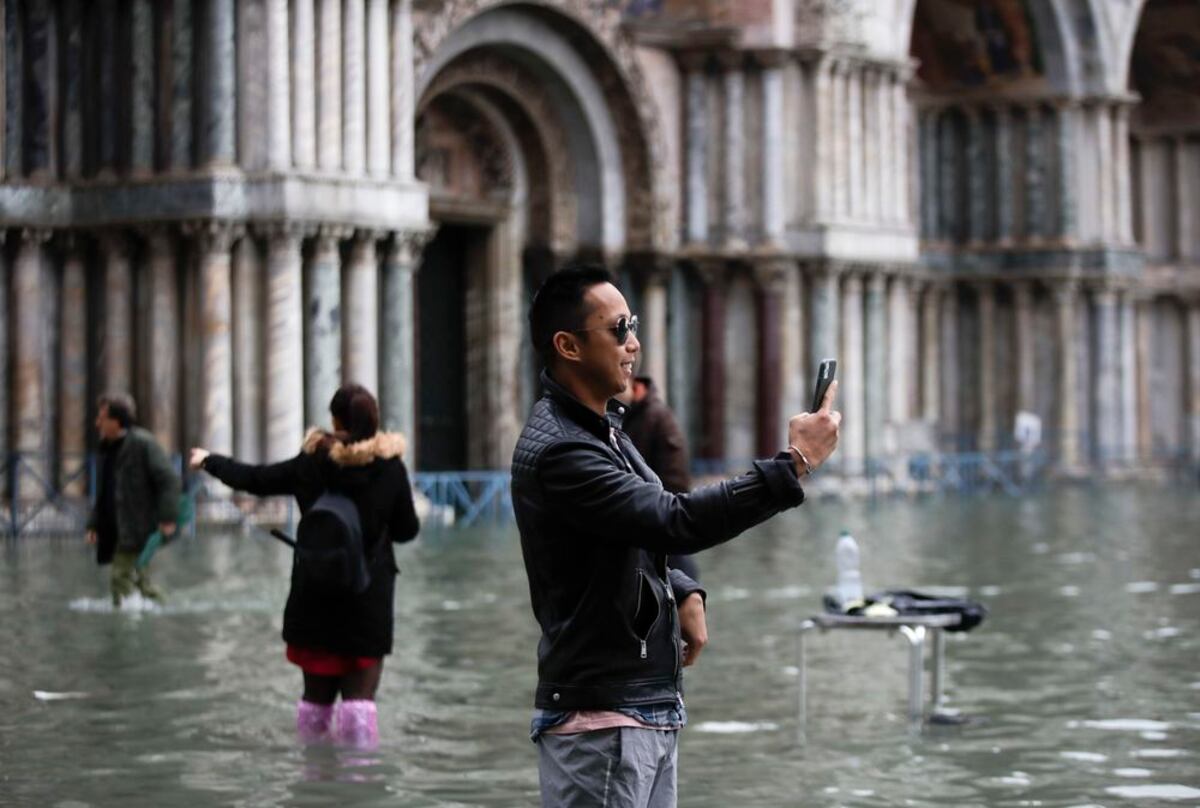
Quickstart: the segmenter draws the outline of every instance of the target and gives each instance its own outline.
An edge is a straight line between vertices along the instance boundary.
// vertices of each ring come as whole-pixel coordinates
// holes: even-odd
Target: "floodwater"
[[[681,737],[681,806],[1099,806],[1200,804],[1200,497],[1184,488],[1070,488],[1021,500],[1003,498],[870,503],[815,502],[700,557],[709,598],[711,644],[686,678],[690,725]],[[387,663],[380,696],[382,745],[371,753],[296,744],[292,727],[300,676],[284,659],[279,633],[289,562],[286,548],[261,534],[205,534],[170,545],[156,558],[157,578],[171,593],[164,609],[114,613],[105,605],[106,578],[80,540],[25,539],[0,548],[0,804],[30,806],[529,806],[537,803],[536,754],[527,737],[537,640],[514,530],[429,533],[399,551],[396,652]],[[809,719],[802,737],[795,716],[795,628],[833,578],[833,544],[844,526],[859,538],[867,587],[912,587],[960,593],[984,601],[992,613],[978,630],[948,637],[948,700],[970,723],[912,731],[905,719],[907,649],[898,635],[837,633],[813,637],[809,645]]]

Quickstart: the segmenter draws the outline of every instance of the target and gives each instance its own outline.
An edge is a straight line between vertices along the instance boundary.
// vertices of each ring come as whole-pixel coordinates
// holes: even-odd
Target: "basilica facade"
[[[779,450],[787,416],[805,409],[817,361],[838,357],[844,425],[838,468],[852,477],[906,452],[1006,449],[1018,412],[1040,418],[1043,448],[1064,475],[1142,469],[1200,454],[1200,8],[1172,0],[543,0],[0,0],[0,240],[0,451],[26,457],[19,472],[80,490],[95,396],[128,389],[141,404],[141,420],[174,452],[196,444],[254,461],[285,458],[296,451],[306,424],[325,423],[328,398],[342,379],[377,389],[386,425],[411,436],[417,469],[504,469],[538,384],[524,319],[532,290],[553,269],[577,258],[607,264],[641,319],[642,363],[681,418],[696,457],[718,468]]]

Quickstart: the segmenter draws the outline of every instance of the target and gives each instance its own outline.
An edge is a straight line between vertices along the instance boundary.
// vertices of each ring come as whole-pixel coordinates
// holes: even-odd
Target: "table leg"
[[[926,631],[923,626],[912,627],[908,626],[901,626],[899,630],[909,642],[910,648],[909,671],[909,718],[914,721],[918,721],[922,716],[922,696],[923,654],[924,642]]]
[[[932,675],[931,690],[932,712],[936,714],[942,709],[944,699],[945,667],[944,657],[945,653],[945,640],[944,631],[939,628],[931,628],[933,650]]]

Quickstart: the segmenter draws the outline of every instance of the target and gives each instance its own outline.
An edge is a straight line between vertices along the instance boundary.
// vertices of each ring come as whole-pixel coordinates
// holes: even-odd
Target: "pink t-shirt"
[[[546,730],[545,734],[561,735],[576,734],[620,727],[662,729],[642,722],[621,712],[608,710],[579,710],[570,713],[566,722]]]

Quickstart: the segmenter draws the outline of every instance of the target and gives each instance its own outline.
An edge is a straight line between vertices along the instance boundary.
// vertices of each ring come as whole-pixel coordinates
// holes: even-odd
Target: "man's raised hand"
[[[802,413],[791,418],[788,427],[788,436],[789,446],[795,448],[793,453],[798,473],[802,475],[821,466],[834,451],[838,441],[841,418],[841,413],[833,409],[839,382],[834,381],[826,392],[822,405],[815,413]],[[807,469],[803,461],[807,461]]]

